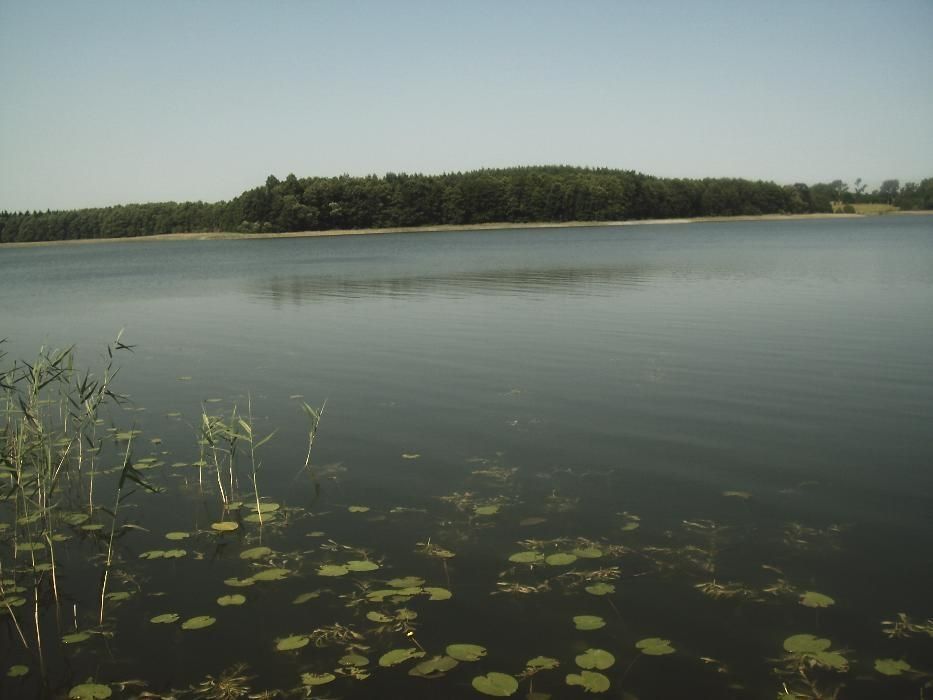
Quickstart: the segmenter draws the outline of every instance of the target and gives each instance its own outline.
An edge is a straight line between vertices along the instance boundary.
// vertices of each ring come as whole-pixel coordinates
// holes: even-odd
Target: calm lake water
[[[786,689],[811,698],[918,698],[929,675],[886,676],[875,669],[875,659],[903,659],[919,672],[933,673],[933,375],[933,216],[863,219],[412,234],[281,240],[146,242],[0,250],[0,332],[9,360],[34,357],[39,347],[76,344],[80,364],[98,368],[106,344],[122,327],[135,352],[120,354],[116,385],[132,402],[106,418],[121,430],[142,430],[133,455],[158,459],[146,475],[166,493],[133,495],[119,519],[140,525],[119,539],[122,599],[100,627],[95,607],[105,541],[79,528],[56,556],[76,572],[62,581],[69,600],[59,620],[47,615],[48,674],[52,695],[91,678],[127,698],[143,690],[120,682],[140,678],[151,692],[191,694],[241,661],[254,691],[301,688],[303,674],[336,674],[331,682],[295,692],[302,697],[479,697],[473,678],[495,671],[520,679],[519,691],[583,698],[584,690],[565,681],[587,648],[611,652],[608,698],[773,698]],[[261,450],[261,498],[279,505],[277,521],[247,522],[248,506],[224,512],[213,471],[197,476],[199,414],[245,413],[249,401],[258,433],[279,431]],[[39,666],[3,616],[0,673],[13,664],[30,665],[30,675],[0,680],[2,697],[40,696]],[[481,644],[487,655],[426,680],[407,671],[454,643]],[[804,632],[827,639],[848,665],[786,655],[784,639]],[[326,406],[312,457],[317,482],[301,470],[307,441],[301,401]],[[286,569],[285,578],[237,588],[224,583],[273,567]],[[353,560],[378,562],[380,569],[325,576],[320,567]],[[571,554],[570,562],[513,563],[508,557],[524,551]],[[391,650],[422,647],[428,656],[381,668],[378,659]],[[882,623],[904,612],[918,628],[891,638]],[[674,653],[644,654],[635,644],[646,637],[667,639]],[[184,546],[182,559],[139,560],[139,553]],[[528,659],[555,658],[561,666],[522,676]],[[208,629],[181,630],[180,622],[199,614],[217,617]],[[276,642],[293,634],[312,640],[297,651],[276,651]],[[7,530],[2,547],[3,575],[17,568]],[[339,661],[350,652],[367,657],[366,675]],[[56,642],[77,627],[93,634],[78,645]],[[580,614],[603,618],[598,630],[575,629]],[[238,556],[256,545],[273,549],[256,561]],[[412,587],[442,588],[453,596],[440,601]],[[244,605],[218,606],[217,597],[239,592]],[[176,624],[151,624],[151,616],[178,612]],[[210,524],[226,519],[241,526],[219,535]],[[191,533],[182,543],[164,540],[170,530]],[[408,593],[366,597],[394,585]],[[238,500],[255,499],[244,479]],[[18,614],[32,625],[29,603]]]

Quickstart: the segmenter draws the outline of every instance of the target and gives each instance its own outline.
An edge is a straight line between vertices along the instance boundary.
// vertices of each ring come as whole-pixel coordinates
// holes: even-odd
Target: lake
[[[234,698],[244,688],[309,697],[584,697],[587,690],[618,698],[886,698],[916,699],[933,671],[933,216],[855,218],[227,241],[159,241],[0,249],[0,328],[5,364],[35,358],[39,348],[75,345],[79,367],[102,368],[108,343],[124,328],[113,387],[129,399],[102,412],[93,494],[85,465],[62,482],[54,503],[55,540],[42,540],[9,487],[0,506],[3,597],[0,673],[17,664],[29,672],[0,680],[1,697],[58,697],[89,681],[125,698],[148,692],[181,697]],[[269,441],[258,448],[257,496],[244,440],[232,475],[203,433],[202,414],[230,419],[233,410]],[[106,564],[117,473],[127,453],[158,494],[139,489],[119,505],[109,568]],[[306,469],[309,419],[301,403],[324,409]],[[38,589],[43,651],[40,660],[33,614]],[[109,570],[105,615],[100,623],[101,578]],[[48,566],[35,566],[55,554],[57,604]]]

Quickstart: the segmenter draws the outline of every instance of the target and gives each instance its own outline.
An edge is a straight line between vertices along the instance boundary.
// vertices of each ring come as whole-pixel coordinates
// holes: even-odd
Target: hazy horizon
[[[933,3],[917,0],[890,3],[723,2],[707,6],[687,2],[477,3],[457,7],[424,2],[342,4],[283,2],[269,5],[235,2],[94,3],[0,2],[0,210],[68,209],[136,202],[226,200],[262,183],[266,177],[360,175],[406,172],[435,173],[527,165],[554,164],[633,170],[664,177],[738,177],[788,183],[862,179],[871,189],[890,177],[906,182],[933,176],[933,92],[926,83],[933,64]]]

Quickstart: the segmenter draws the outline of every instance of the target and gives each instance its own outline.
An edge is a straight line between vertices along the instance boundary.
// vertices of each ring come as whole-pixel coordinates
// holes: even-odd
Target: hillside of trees
[[[383,176],[298,178],[293,174],[281,180],[269,175],[264,185],[247,191],[229,201],[137,204],[64,211],[0,212],[0,242],[58,240],[86,238],[133,237],[176,232],[270,232],[511,222],[597,221],[769,214],[831,213],[833,202],[884,202],[905,209],[933,209],[933,178],[902,186],[892,179],[870,194],[858,179],[854,189],[838,180],[831,183],[782,185],[769,182],[719,178],[693,179],[660,178],[629,171],[558,166],[537,166],[432,175],[390,173]]]

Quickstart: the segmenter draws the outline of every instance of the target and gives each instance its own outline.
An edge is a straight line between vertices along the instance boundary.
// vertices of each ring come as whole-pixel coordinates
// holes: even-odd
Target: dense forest
[[[783,185],[739,179],[678,179],[654,177],[630,171],[559,166],[541,166],[430,175],[389,173],[384,176],[298,178],[291,174],[282,181],[270,175],[263,186],[246,191],[230,201],[138,204],[64,211],[0,212],[0,242],[143,236],[179,232],[271,232],[436,225],[463,225],[498,222],[606,221],[713,216],[833,212],[833,201],[849,205],[868,202],[891,204],[902,209],[933,209],[933,177],[901,186],[897,180],[888,180],[872,193],[858,179],[853,189],[839,179],[831,183]]]

